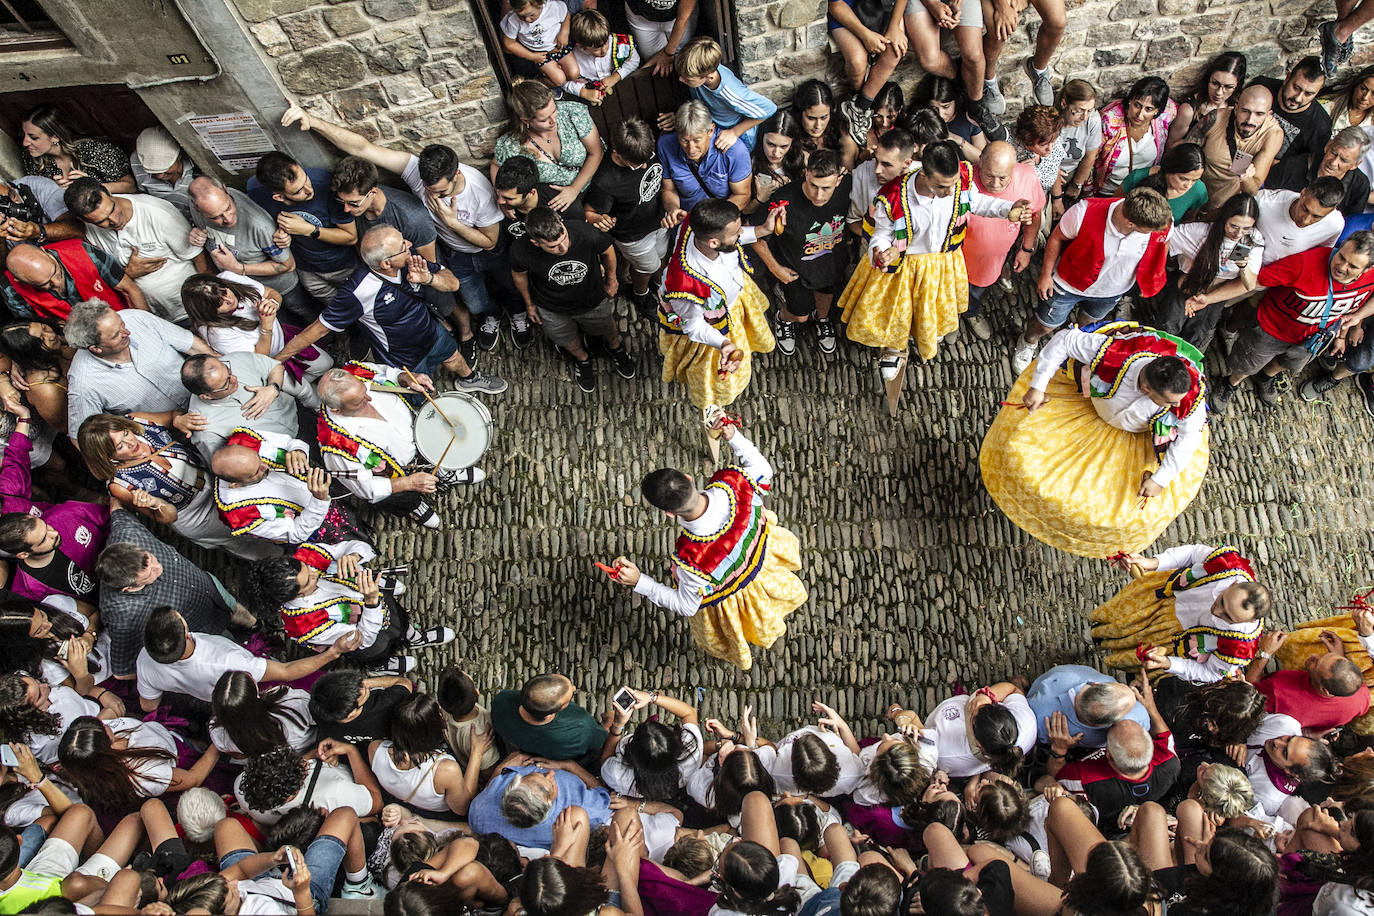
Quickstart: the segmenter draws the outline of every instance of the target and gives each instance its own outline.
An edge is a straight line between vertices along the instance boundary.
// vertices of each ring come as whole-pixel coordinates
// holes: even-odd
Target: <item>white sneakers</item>
[[[1011,365],[1014,371],[1018,376],[1034,361],[1036,354],[1036,344],[1025,342],[1023,338],[1019,338],[1011,357]]]

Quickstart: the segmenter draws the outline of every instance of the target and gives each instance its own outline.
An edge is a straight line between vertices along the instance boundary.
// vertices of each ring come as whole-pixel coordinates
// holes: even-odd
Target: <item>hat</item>
[[[150,127],[143,130],[138,136],[136,142],[136,152],[140,163],[147,172],[154,174],[166,171],[175,164],[181,151],[179,145],[163,127]]]

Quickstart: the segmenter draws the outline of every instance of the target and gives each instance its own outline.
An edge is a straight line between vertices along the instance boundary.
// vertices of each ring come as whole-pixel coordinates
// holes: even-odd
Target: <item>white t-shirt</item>
[[[1106,298],[1123,295],[1135,285],[1140,261],[1148,246],[1150,234],[1141,232],[1120,233],[1113,224],[1113,217],[1124,201],[1117,201],[1109,206],[1102,244],[1105,261],[1097,277],[1087,289],[1079,290],[1062,278],[1057,265],[1053,277],[1055,285],[1062,290],[1073,291],[1089,297]],[[1057,226],[1066,238],[1072,239],[1078,236],[1085,218],[1087,205],[1086,200],[1068,208]]]
[[[1283,737],[1294,737],[1302,735],[1302,727],[1296,719],[1283,714],[1266,714],[1259,727],[1247,739],[1248,754],[1245,770],[1250,779],[1257,803],[1268,817],[1280,816],[1289,823],[1296,823],[1299,814],[1308,804],[1297,794],[1288,794],[1279,789],[1269,777],[1265,763],[1264,744],[1271,739]]]
[[[1258,226],[1266,241],[1262,265],[1267,265],[1290,255],[1316,247],[1333,244],[1344,228],[1344,217],[1337,208],[1311,226],[1299,228],[1289,214],[1290,205],[1301,195],[1294,191],[1271,189],[1259,191],[1255,196],[1259,207]]]
[[[53,764],[57,762],[59,744],[63,734],[73,721],[82,716],[97,716],[101,710],[99,704],[78,694],[73,688],[57,685],[52,687],[49,697],[50,706],[48,712],[57,715],[61,719],[58,732],[53,735],[31,734],[29,744],[36,758],[42,763]]]
[[[438,198],[440,204],[448,209],[456,200],[456,213],[459,220],[478,229],[499,224],[504,217],[497,205],[493,188],[489,180],[477,170],[460,162],[459,171],[465,182],[464,190],[456,196]],[[455,251],[472,254],[484,250],[465,240],[437,218],[431,214],[440,240]],[[423,203],[428,199],[428,193],[423,182],[420,178],[418,157],[411,156],[402,174],[403,179],[413,194]]]
[[[255,821],[266,826],[274,825],[288,812],[300,806],[304,800],[305,792],[315,768],[323,766],[311,797],[311,807],[322,807],[329,812],[346,806],[352,807],[360,817],[369,815],[373,806],[372,797],[366,788],[353,781],[351,770],[347,765],[324,766],[317,760],[309,760],[304,779],[300,790],[288,800],[275,808],[265,811],[251,809],[242,791],[243,773],[239,774],[234,783],[234,792],[240,805]]]
[[[714,808],[714,784],[716,773],[716,767],[713,761],[700,767],[687,779],[686,788],[689,796],[702,806],[708,808]],[[761,746],[754,751],[762,768],[772,771],[777,760],[777,749],[772,746]],[[745,751],[735,751],[740,754]]]
[[[287,745],[299,752],[303,753],[314,748],[316,744],[314,723],[309,711],[309,692],[289,687],[281,704],[280,713],[274,717],[280,723]],[[220,724],[212,722],[209,728],[209,737],[214,746],[225,754],[240,754],[240,750],[233,740]]]
[[[1147,130],[1140,140],[1136,141],[1127,140],[1130,148],[1119,155],[1104,183],[1104,188],[1110,188],[1114,194],[1130,172],[1137,169],[1155,166],[1159,154],[1152,130]]]
[[[140,256],[167,259],[161,268],[137,279],[136,283],[148,301],[151,310],[160,317],[175,322],[186,319],[180,293],[183,282],[197,271],[192,261],[202,250],[189,242],[190,224],[173,205],[162,199],[143,194],[115,194],[114,198],[129,200],[133,206],[133,213],[127,224],[118,231],[85,224],[86,240],[97,245],[123,265],[127,265],[135,246]]]
[[[1195,260],[1209,233],[1212,223],[1198,222],[1174,226],[1168,242],[1170,255],[1177,257],[1180,270],[1185,276],[1192,268]],[[1219,270],[1216,279],[1222,281],[1233,279],[1241,272],[1229,258],[1237,242],[1223,235],[1220,250]],[[1264,239],[1259,229],[1253,229],[1248,233],[1252,240],[1252,250],[1246,261],[1245,273],[1253,277],[1257,276],[1260,264],[1264,261]]]
[[[785,853],[777,856],[779,871],[779,888],[789,886],[796,888],[800,895],[803,904],[821,892],[820,888],[809,875],[802,872],[799,860],[790,854]],[[708,916],[745,916],[744,912],[724,908],[715,903],[709,911]]]
[[[154,661],[145,649],[141,649],[136,661],[136,670],[139,696],[150,701],[160,699],[163,693],[171,692],[184,694],[206,702],[210,701],[217,681],[227,671],[245,671],[256,681],[261,681],[266,671],[268,660],[252,655],[248,650],[226,638],[202,633],[193,633],[195,646],[190,657],[168,664]]]
[[[1058,142],[1064,153],[1060,161],[1060,173],[1068,180],[1086,155],[1091,155],[1099,149],[1103,138],[1100,112],[1092,110],[1080,126],[1065,128],[1061,131]]]
[[[601,778],[612,791],[623,795],[636,796],[635,778],[633,770],[624,760],[624,754],[631,739],[631,735],[625,735],[618,744],[615,755],[602,765]],[[678,762],[679,778],[679,785],[685,786],[688,780],[702,765],[702,749],[704,744],[701,732],[698,726],[693,724],[683,724],[683,744],[691,749],[687,756]]]
[[[863,774],[852,791],[853,802],[859,805],[870,806],[891,805],[892,801],[884,796],[872,779],[871,773],[873,762],[877,757],[883,742],[881,741],[863,748],[858,756]],[[933,735],[926,730],[919,732],[916,744],[919,764],[932,772],[938,767],[938,755]]]
[[[116,735],[127,739],[129,748],[155,748],[167,751],[174,756],[171,760],[145,760],[139,762],[135,779],[138,790],[143,797],[156,797],[166,792],[173,777],[177,747],[175,739],[167,729],[159,723],[123,717],[111,720],[106,723]]]
[[[849,795],[864,776],[865,770],[859,756],[847,748],[840,737],[833,732],[823,730],[816,726],[806,726],[789,734],[777,743],[777,758],[770,769],[779,792],[799,792],[793,777],[792,755],[795,742],[805,734],[812,734],[820,738],[835,756],[839,767],[839,776],[833,788],[821,794],[826,797]]]
[[[259,334],[258,328],[246,329],[234,327],[198,327],[194,330],[215,349],[224,354],[243,351],[252,352],[256,349]],[[264,289],[263,285],[255,279],[226,270],[218,273],[219,279],[250,287],[262,296]],[[233,314],[234,318],[247,318],[256,323],[260,322],[257,305],[249,299],[241,299]],[[271,348],[269,355],[274,355],[284,347],[284,333],[280,322],[274,322]]]
[[[562,0],[546,0],[537,19],[531,23],[524,21],[513,10],[501,18],[500,26],[502,33],[508,38],[515,40],[526,49],[537,52],[548,52],[556,49],[558,36],[563,22],[568,15],[568,8]]]
[[[952,778],[962,778],[987,771],[991,767],[970,749],[964,713],[971,696],[955,696],[939,704],[927,719],[928,730],[933,731],[937,747],[938,766]],[[1034,748],[1038,734],[1035,714],[1022,694],[1013,694],[1000,703],[1014,715],[1018,728],[1017,746],[1028,755]]]

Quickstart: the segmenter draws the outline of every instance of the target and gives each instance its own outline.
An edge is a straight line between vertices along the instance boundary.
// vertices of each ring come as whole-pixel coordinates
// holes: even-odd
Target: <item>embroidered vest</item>
[[[727,466],[712,476],[705,490],[723,492],[728,500],[729,516],[717,535],[703,537],[684,531],[678,537],[674,550],[677,562],[708,581],[710,590],[700,602],[704,608],[716,604],[746,587],[761,569],[767,548],[768,522],[763,508],[761,492],[748,475],[738,468]]]
[[[613,33],[613,45],[611,51],[613,70],[618,71],[628,61],[635,51],[635,44],[632,36],[620,33]]]
[[[328,407],[322,407],[317,423],[317,436],[322,452],[334,454],[361,465],[374,474],[392,478],[404,476],[405,468],[381,446],[352,433],[333,419]],[[398,395],[407,389],[397,383],[378,379],[375,371],[359,362],[352,361],[343,366],[344,370],[372,386],[393,389]],[[408,401],[401,400],[414,413]]]
[[[730,332],[729,303],[725,299],[723,290],[708,277],[691,268],[686,261],[688,246],[692,244],[693,232],[688,222],[684,222],[681,227],[663,279],[663,292],[660,298],[658,316],[660,327],[670,333],[681,334],[681,321],[675,309],[676,302],[689,301],[700,307],[707,322],[719,332],[728,336]],[[749,275],[753,274],[752,266],[740,247],[736,251],[741,268]]]
[[[233,535],[238,536],[250,533],[266,519],[291,518],[304,511],[304,506],[284,497],[268,497],[262,496],[234,501],[226,501],[221,492],[229,486],[222,481],[218,481],[215,486],[214,497],[219,514]]]
[[[1250,562],[1240,554],[1237,548],[1230,546],[1221,546],[1212,551],[1201,563],[1174,571],[1156,592],[1158,598],[1169,598],[1181,591],[1222,582],[1255,582],[1256,578]],[[1174,640],[1174,654],[1191,656],[1211,653],[1230,665],[1244,665],[1253,660],[1264,627],[1261,623],[1252,633],[1201,626],[1189,628]]]
[[[264,449],[264,438],[253,430],[243,427],[236,427],[231,433],[227,440],[225,445],[236,445],[245,447],[257,452],[264,463],[275,470],[280,470],[284,468],[287,449],[279,447]]]
[[[893,225],[893,247],[899,250],[900,256],[885,272],[891,273],[897,270],[911,242],[911,229],[909,219],[912,209],[912,186],[919,173],[919,169],[894,179],[882,187],[865,217],[863,228],[866,238],[871,238],[876,228],[871,215],[874,208],[881,207],[887,214]],[[959,166],[959,176],[950,218],[938,253],[957,251],[964,240],[974,185],[972,167],[961,159]],[[912,252],[918,254],[932,252]]]
[[[77,291],[80,301],[96,299],[106,302],[116,311],[126,308],[126,302],[118,290],[106,284],[80,239],[71,239],[42,246],[61,261],[71,284]],[[38,317],[66,321],[72,305],[46,291],[18,280],[6,270],[5,277],[24,300],[32,306]]]
[[[128,488],[143,490],[165,500],[179,511],[189,506],[200,492],[195,486],[201,467],[199,456],[172,437],[167,429],[156,424],[144,423],[143,438],[154,451],[162,451],[161,457],[168,459],[173,468],[165,469],[155,460],[149,460],[137,466],[117,469],[114,480]],[[189,479],[174,473],[178,463],[189,470]]]
[[[331,576],[321,576],[319,581],[325,594],[317,594],[318,600],[297,607],[283,606],[281,612],[284,630],[291,638],[301,642],[308,642],[335,623],[352,624],[356,608],[361,605],[362,597],[347,580]],[[338,588],[329,588],[330,584]]]
[[[1086,290],[1097,280],[1105,263],[1104,239],[1110,207],[1122,198],[1097,198],[1085,201],[1086,212],[1078,235],[1064,248],[1057,265],[1060,276],[1077,290]],[[1168,256],[1167,230],[1151,233],[1145,250],[1137,266],[1136,277],[1143,297],[1153,297],[1162,289],[1166,276],[1165,269]]]

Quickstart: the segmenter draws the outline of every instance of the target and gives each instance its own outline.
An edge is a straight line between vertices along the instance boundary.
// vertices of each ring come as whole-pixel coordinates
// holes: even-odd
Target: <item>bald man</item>
[[[506,390],[506,381],[494,376],[485,376],[470,368],[449,331],[434,316],[421,292],[423,287],[449,292],[457,290],[459,282],[451,271],[415,252],[411,242],[389,225],[377,225],[365,233],[359,246],[363,262],[356,268],[318,318],[296,336],[274,357],[283,362],[332,332],[341,332],[357,324],[370,341],[375,361],[392,367],[409,369],[418,374],[435,374],[441,367],[458,375],[458,388],[464,392],[496,394]]]
[[[1284,131],[1273,114],[1273,96],[1269,89],[1260,85],[1251,85],[1239,94],[1227,117],[1216,119],[1203,138],[1204,167],[1202,179],[1208,191],[1207,210],[1214,212],[1236,193],[1254,194],[1264,186],[1284,141]]]
[[[308,307],[308,298],[299,286],[295,259],[290,250],[290,238],[260,206],[240,191],[226,187],[214,177],[200,176],[189,184],[192,229],[189,234],[190,243],[205,250],[217,269],[246,277],[279,292],[288,308],[297,311]]]
[[[142,291],[119,263],[99,249],[90,247],[77,238],[41,247],[27,243],[16,244],[9,252],[5,264],[9,286],[4,288],[5,303],[14,316],[31,315],[64,323],[74,305],[90,299],[105,301],[114,309],[134,308],[146,311],[148,307]]]
[[[279,434],[238,428],[212,457],[211,469],[216,478],[215,502],[221,517],[233,535],[258,537],[275,543],[295,545],[311,541],[323,523],[331,505],[329,492],[332,478],[324,469],[309,467],[308,446],[300,440]]]
[[[1001,275],[1008,254],[1015,244],[1017,249],[1012,269],[1020,274],[1027,267],[1033,252],[1045,195],[1031,162],[1018,163],[1015,148],[1006,141],[994,141],[985,147],[974,170],[974,181],[979,191],[989,196],[1009,201],[1028,200],[1033,211],[1031,221],[1025,225],[1004,220],[970,214],[962,250],[969,278],[969,307],[962,317],[975,336],[982,340],[991,339],[991,324],[980,313],[980,301],[986,291]]]

